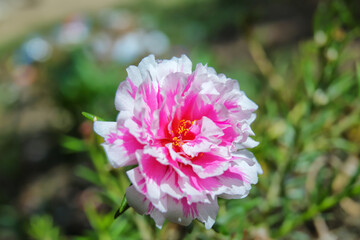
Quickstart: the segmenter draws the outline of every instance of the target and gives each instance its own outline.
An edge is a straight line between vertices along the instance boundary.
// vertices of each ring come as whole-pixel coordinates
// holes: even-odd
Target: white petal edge
[[[115,132],[117,129],[117,124],[116,122],[100,121],[95,121],[94,124],[94,131],[99,135],[104,138],[111,132]]]

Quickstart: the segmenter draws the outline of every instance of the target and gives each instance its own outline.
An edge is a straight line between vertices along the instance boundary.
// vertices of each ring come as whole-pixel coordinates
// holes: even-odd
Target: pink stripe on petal
[[[157,161],[153,156],[143,154],[141,157],[139,164],[141,172],[145,175],[147,179],[150,179],[154,181],[159,185],[160,185],[165,175],[168,170],[168,166],[162,164]]]
[[[185,165],[187,166],[183,166],[181,170],[189,177],[189,183],[196,189],[201,192],[204,191],[211,191],[217,188],[222,185],[218,181],[215,177],[211,177],[204,179],[200,178],[194,171],[191,166]]]
[[[110,133],[107,137],[106,139],[105,139],[108,144],[113,144],[118,138],[119,140],[119,136],[115,133]]]
[[[195,168],[193,167],[194,172],[197,173],[200,178],[206,178],[216,176],[223,174],[225,170],[229,169],[230,162],[229,160],[223,157],[217,156],[210,153],[205,153],[201,154],[192,160],[192,165],[196,165],[201,167],[199,168]]]
[[[227,170],[229,171],[225,171],[222,176],[225,177],[230,178],[235,180],[239,180],[245,182],[245,183],[249,183],[248,176],[244,173],[238,169],[234,167],[231,167]]]
[[[127,78],[128,84],[129,82],[130,89],[128,89],[128,93],[134,100],[136,95],[137,89],[137,87],[135,86],[130,78]]]
[[[187,217],[191,216],[192,218],[196,218],[196,216],[198,216],[197,204],[196,203],[188,204],[186,198],[182,198],[180,201],[180,202],[182,205],[184,216]]]
[[[156,110],[158,108],[157,93],[157,89],[156,91],[150,79],[146,79],[139,87],[137,93],[137,98],[141,98],[147,105],[148,106],[150,111],[152,112]]]
[[[143,149],[144,145],[138,142],[138,140],[132,135],[131,135],[129,131],[127,131],[122,134],[124,134],[122,138],[119,138],[123,140],[123,144],[122,145],[127,152],[128,154],[132,154],[136,152],[137,150],[142,149]]]

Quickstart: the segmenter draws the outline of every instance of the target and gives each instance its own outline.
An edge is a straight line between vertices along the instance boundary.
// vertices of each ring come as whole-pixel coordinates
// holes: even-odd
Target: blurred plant
[[[122,216],[116,222],[114,219],[115,211],[112,210],[118,208],[129,182],[125,176],[123,170],[113,170],[109,167],[106,159],[102,151],[98,146],[99,140],[93,133],[87,139],[83,140],[70,137],[64,137],[62,143],[65,148],[73,152],[77,152],[88,151],[95,170],[93,170],[87,167],[80,165],[75,169],[76,175],[85,179],[98,188],[86,192],[81,202],[92,229],[82,236],[76,237],[76,239],[98,239],[102,240],[111,239],[115,239],[121,236],[127,236],[128,239],[139,239],[143,234],[151,236],[146,228],[139,232],[133,230],[137,224],[142,228],[142,223],[134,222],[133,216],[129,213]],[[85,113],[85,115],[93,119],[93,117]],[[105,206],[111,206],[110,210]]]
[[[60,230],[59,228],[54,226],[52,217],[48,215],[43,215],[41,216],[36,216],[32,217],[28,230],[28,234],[34,239],[41,240],[61,240],[66,239],[60,234]]]
[[[266,178],[260,181],[266,190],[265,201],[259,208],[262,216],[266,216],[265,221],[261,218],[259,225],[266,225],[271,235],[277,238],[284,236],[298,227],[307,223],[317,216],[323,216],[330,220],[334,213],[322,214],[333,208],[347,197],[353,197],[358,195],[360,190],[359,179],[360,170],[359,157],[359,138],[348,133],[358,131],[360,120],[360,100],[358,92],[360,88],[359,81],[355,68],[359,55],[351,52],[355,42],[360,33],[352,14],[345,1],[329,1],[320,4],[315,17],[314,27],[315,33],[314,41],[308,41],[301,44],[299,53],[292,58],[293,66],[286,66],[287,69],[283,77],[277,74],[277,69],[282,68],[286,61],[278,62],[282,65],[274,66],[267,57],[261,45],[253,38],[249,37],[250,52],[264,79],[269,82],[269,89],[265,90],[260,106],[264,106],[260,114],[265,118],[259,118],[258,125],[262,144],[258,149],[258,159],[265,159],[265,169],[269,169]],[[321,236],[320,228],[315,228]],[[350,166],[351,172],[345,169]]]

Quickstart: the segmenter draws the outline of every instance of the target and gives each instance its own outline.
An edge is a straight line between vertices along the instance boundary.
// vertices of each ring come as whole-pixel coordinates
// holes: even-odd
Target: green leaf
[[[77,167],[75,171],[76,175],[92,183],[100,186],[101,184],[101,182],[97,173],[88,168],[84,166],[81,165]]]
[[[67,136],[63,136],[61,140],[61,145],[66,149],[71,152],[82,152],[87,150],[87,148],[84,142],[80,139],[73,137]]]
[[[114,216],[114,219],[118,218],[121,215],[130,207],[127,202],[127,200],[125,196],[124,196],[121,203],[120,207],[116,212]]]
[[[32,238],[33,239],[37,239],[44,240],[48,239],[57,240],[61,240],[65,239],[61,233],[59,227],[55,226],[53,222],[53,218],[49,215],[39,215],[41,216],[37,216],[31,217],[27,232]]]
[[[358,86],[358,97],[360,97],[360,62],[359,62],[357,63],[356,64],[356,75]]]
[[[82,112],[82,115],[88,119],[92,121],[105,121],[103,118],[96,116],[92,114],[86,112]]]
[[[329,87],[326,94],[328,96],[330,100],[334,100],[335,98],[345,96],[347,91],[348,91],[352,88],[354,84],[353,75],[352,73],[345,73],[345,74],[341,76],[332,83]]]

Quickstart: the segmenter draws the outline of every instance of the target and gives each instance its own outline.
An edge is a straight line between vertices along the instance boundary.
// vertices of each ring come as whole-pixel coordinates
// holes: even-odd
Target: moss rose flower
[[[244,92],[240,90],[238,82],[216,73],[214,69],[200,64],[192,72],[192,63],[185,55],[169,60],[155,60],[154,56],[150,55],[142,60],[138,67],[134,66],[127,68],[128,78],[118,86],[114,105],[119,112],[116,122],[95,121],[94,130],[105,139],[103,146],[112,166],[117,167],[136,165],[136,167],[126,172],[132,184],[127,190],[126,195],[128,204],[141,214],[149,214],[155,221],[157,226],[161,227],[165,219],[187,226],[195,218],[204,223],[206,228],[211,228],[214,223],[218,210],[217,198],[236,199],[243,198],[248,195],[251,185],[257,183],[261,168],[254,155],[246,149],[254,147],[258,144],[248,136],[255,135],[249,126],[257,116],[253,113],[258,106],[246,97]]]

